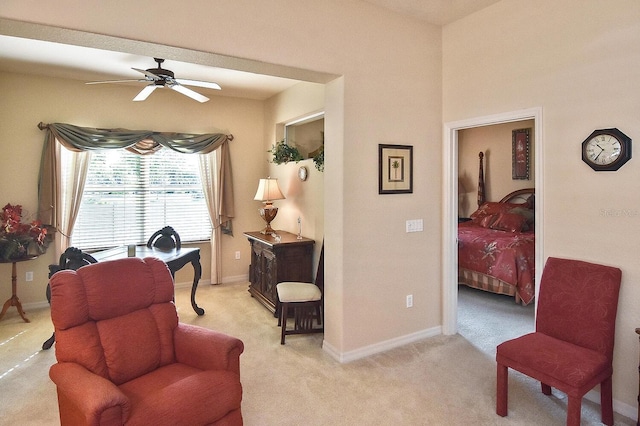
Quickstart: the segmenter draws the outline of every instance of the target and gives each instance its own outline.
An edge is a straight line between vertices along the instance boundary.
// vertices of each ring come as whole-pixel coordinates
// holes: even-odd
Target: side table
[[[0,313],[0,320],[3,318],[9,307],[14,306],[17,308],[19,314],[24,321],[28,323],[31,321],[26,317],[21,304],[17,295],[17,263],[32,260],[39,256],[34,255],[30,255],[18,259],[0,260],[0,263],[12,263],[12,295],[4,304],[1,312]]]

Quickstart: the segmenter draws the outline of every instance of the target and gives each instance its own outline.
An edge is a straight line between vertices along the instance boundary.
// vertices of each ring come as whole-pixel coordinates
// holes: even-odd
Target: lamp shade
[[[260,179],[258,188],[256,193],[254,199],[260,201],[267,202],[275,200],[283,199],[285,198],[280,189],[276,178],[271,178],[269,177],[264,179]]]

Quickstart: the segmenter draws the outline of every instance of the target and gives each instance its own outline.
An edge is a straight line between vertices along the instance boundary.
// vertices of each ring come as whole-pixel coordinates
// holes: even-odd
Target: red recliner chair
[[[602,423],[613,426],[612,387],[612,363],[616,320],[621,274],[621,269],[576,260],[549,258],[544,268],[539,291],[536,321],[536,331],[501,344],[497,348],[497,388],[496,411],[499,416],[507,416],[508,394],[508,369],[511,368],[540,381],[543,394],[550,395],[552,386],[567,394],[567,425],[580,426],[582,397],[590,390],[600,384]]]
[[[174,284],[166,264],[155,258],[129,258],[90,265],[77,270],[60,271],[51,277],[51,315],[55,330],[57,363],[50,368],[50,377],[57,387],[61,424],[86,425],[242,425],[241,409],[242,391],[239,370],[239,358],[244,349],[242,341],[215,331],[178,322],[178,316],[173,302]]]

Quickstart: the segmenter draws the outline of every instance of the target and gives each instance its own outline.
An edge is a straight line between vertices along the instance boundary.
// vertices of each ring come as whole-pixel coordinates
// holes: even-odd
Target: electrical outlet
[[[411,308],[413,305],[413,296],[411,295],[407,295],[406,298],[406,306],[407,308]]]
[[[235,254],[235,259],[238,260],[241,258],[241,253],[240,251],[236,251]]]
[[[33,272],[31,271],[27,271],[25,275],[25,281],[29,282],[33,281]]]

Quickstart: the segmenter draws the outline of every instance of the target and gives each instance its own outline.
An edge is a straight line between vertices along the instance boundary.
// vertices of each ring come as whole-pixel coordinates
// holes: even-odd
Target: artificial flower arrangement
[[[7,204],[2,209],[0,216],[0,258],[5,260],[16,259],[27,256],[31,243],[34,243],[39,252],[43,253],[46,249],[45,239],[47,235],[47,230],[39,221],[35,220],[30,223],[22,223],[22,206]]]

